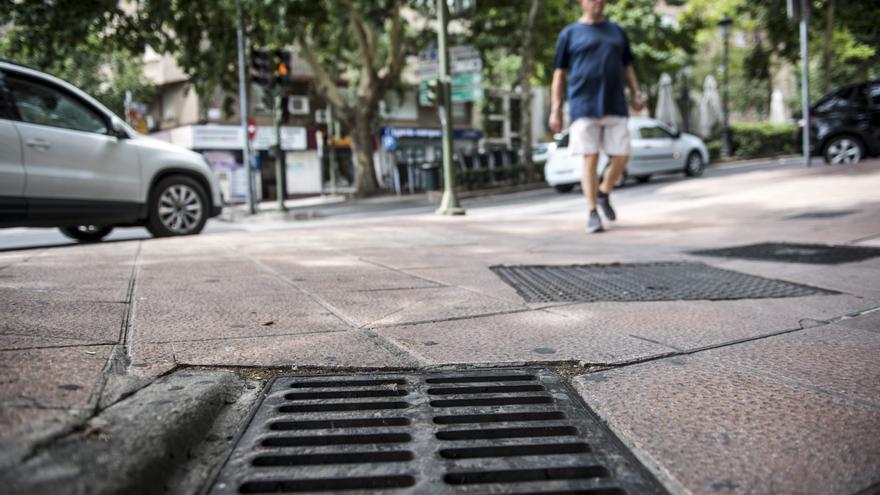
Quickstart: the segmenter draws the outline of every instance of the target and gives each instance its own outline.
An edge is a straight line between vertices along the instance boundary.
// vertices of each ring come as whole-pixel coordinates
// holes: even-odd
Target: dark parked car
[[[822,155],[827,163],[837,164],[846,163],[855,163],[869,155],[880,155],[880,79],[838,88],[824,96],[812,106],[810,116],[811,154]],[[801,136],[799,132],[798,141],[801,148]]]

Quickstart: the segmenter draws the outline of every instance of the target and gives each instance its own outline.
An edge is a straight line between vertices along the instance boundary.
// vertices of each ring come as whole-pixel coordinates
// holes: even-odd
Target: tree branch
[[[339,114],[348,115],[350,110],[345,100],[333,80],[328,75],[307,43],[303,36],[297,36],[297,42],[301,50],[302,55],[314,74],[317,82],[317,88],[319,91],[337,111]]]
[[[372,86],[376,76],[373,54],[374,46],[371,45],[365,21],[355,7],[353,0],[344,0],[349,11],[351,25],[354,32],[360,54],[363,59],[363,72],[367,77],[366,83]]]
[[[386,89],[392,85],[394,81],[398,78],[403,67],[404,58],[403,49],[403,22],[400,10],[401,9],[400,2],[396,1],[392,9],[391,16],[391,20],[392,24],[389,33],[389,43],[387,59],[385,65],[380,72],[380,85]]]

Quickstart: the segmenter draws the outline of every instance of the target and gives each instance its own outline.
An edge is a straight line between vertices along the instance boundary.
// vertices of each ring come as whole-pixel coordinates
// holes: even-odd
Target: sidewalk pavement
[[[548,364],[564,370],[585,400],[673,493],[854,493],[880,486],[880,257],[836,266],[698,257],[693,250],[775,241],[880,247],[880,160],[849,167],[786,168],[659,184],[648,194],[620,194],[616,200],[619,219],[603,235],[586,235],[582,200],[575,196],[552,201],[474,209],[457,218],[426,215],[345,221],[327,225],[299,221],[286,229],[0,253],[0,451],[0,470],[34,452],[36,442],[57,436],[161,376],[183,367],[248,367],[251,378],[265,378],[271,371],[384,370]],[[649,302],[528,303],[490,270],[489,266],[644,262],[697,261],[720,268],[827,289],[838,293],[794,298]],[[825,214],[810,219],[796,216],[808,212]]]

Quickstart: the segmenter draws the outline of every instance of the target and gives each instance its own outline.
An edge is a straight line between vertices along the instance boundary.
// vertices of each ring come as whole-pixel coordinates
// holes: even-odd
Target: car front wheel
[[[702,175],[705,169],[705,164],[700,153],[696,151],[692,151],[688,156],[685,169],[685,175],[692,177],[697,177]]]
[[[59,229],[65,236],[83,243],[94,242],[99,242],[110,233],[113,229],[112,227],[107,227],[91,225],[77,225],[79,226],[60,227]]]
[[[863,146],[859,140],[851,136],[844,135],[833,138],[827,144],[824,151],[824,158],[827,164],[845,164],[858,163],[864,154]]]
[[[208,208],[205,191],[195,180],[185,176],[172,176],[161,180],[151,192],[148,208],[149,212],[147,228],[154,236],[161,237],[198,234],[203,228],[207,220],[207,212]]]

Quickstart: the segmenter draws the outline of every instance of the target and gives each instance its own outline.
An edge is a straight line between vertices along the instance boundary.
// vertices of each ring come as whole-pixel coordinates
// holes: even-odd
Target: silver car
[[[209,217],[220,215],[222,204],[217,178],[204,158],[197,153],[140,135],[97,101],[67,82],[42,72],[12,63],[0,61],[0,227],[58,227],[68,236],[81,241],[99,241],[116,226],[144,226],[156,237],[199,233]]]
[[[683,172],[689,176],[700,176],[709,160],[708,149],[699,137],[682,132],[655,119],[640,117],[633,117],[628,120],[628,125],[631,136],[631,154],[629,163],[617,186],[622,185],[630,176],[641,182],[648,182],[653,174],[675,172]],[[583,157],[571,154],[568,149],[568,131],[558,134],[557,147],[545,165],[545,181],[559,192],[569,192],[580,182],[583,169]],[[602,152],[599,163],[599,175],[603,174],[608,163],[608,157]]]

